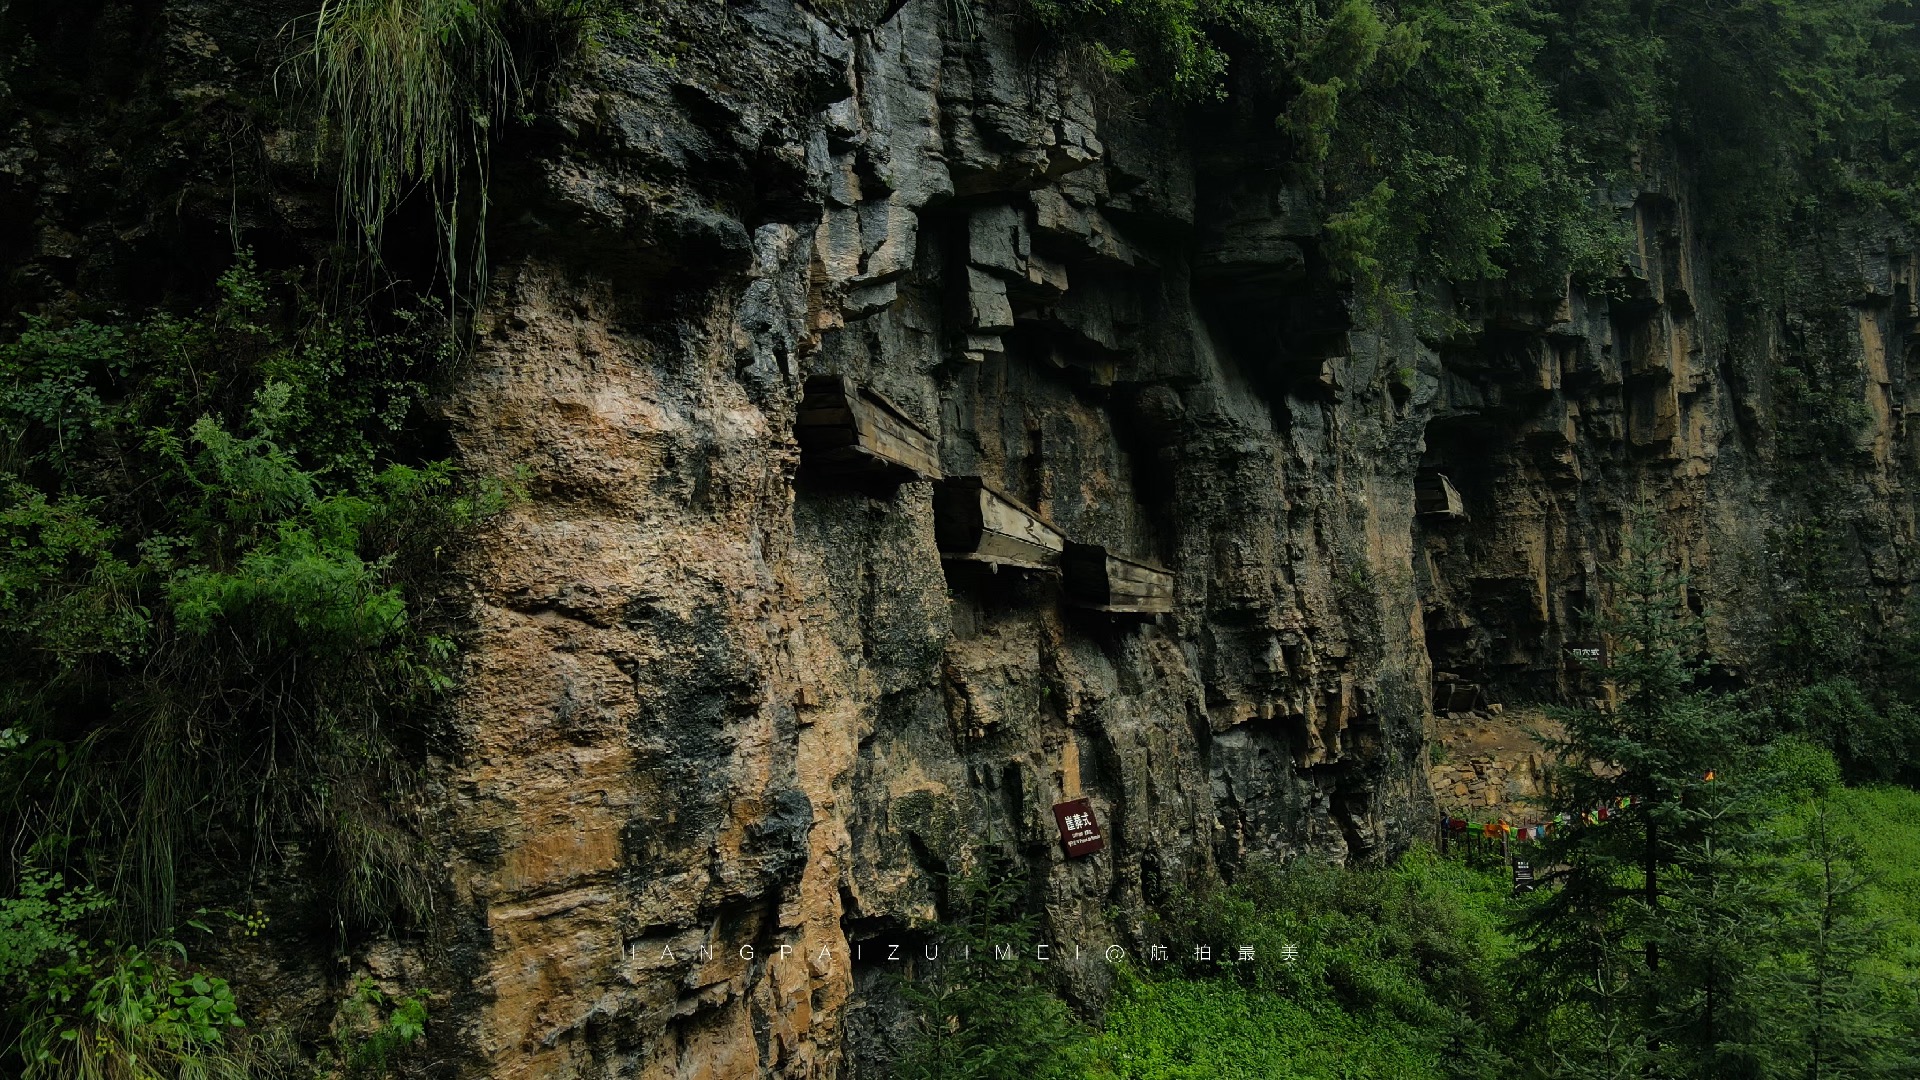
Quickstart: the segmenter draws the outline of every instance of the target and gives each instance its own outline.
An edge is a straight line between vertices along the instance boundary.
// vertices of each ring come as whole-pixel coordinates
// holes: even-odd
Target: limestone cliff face
[[[1610,299],[1576,293],[1543,305],[1485,293],[1453,299],[1468,328],[1435,346],[1392,319],[1358,317],[1321,266],[1312,200],[1283,182],[1259,131],[1224,117],[1195,126],[1113,94],[993,19],[958,25],[948,3],[916,0],[824,17],[773,0],[667,16],[679,61],[614,49],[578,77],[545,141],[521,148],[481,350],[451,407],[462,464],[485,473],[529,468],[532,496],[487,535],[464,569],[477,618],[438,826],[469,933],[458,1040],[472,1076],[823,1076],[882,1071],[889,1020],[880,966],[850,956],[941,917],[940,875],[998,843],[1030,863],[1051,940],[1138,950],[1154,903],[1256,856],[1377,861],[1425,834],[1433,804],[1423,760],[1435,670],[1486,695],[1568,693],[1563,660],[1632,504],[1649,504],[1675,532],[1727,657],[1754,656],[1755,561],[1765,554],[1768,449],[1753,437],[1769,389],[1727,360],[1729,334],[1678,192],[1656,177],[1620,207],[1639,235],[1638,261]],[[928,484],[856,488],[809,473],[793,436],[804,379],[826,372],[880,391],[936,436],[942,471],[984,477],[1067,533],[1171,568],[1175,610],[1159,620],[1115,619],[1072,610],[1054,577],[941,563]],[[1875,498],[1872,577],[1901,599],[1913,523],[1899,483],[1913,452],[1898,418],[1911,263],[1865,265],[1855,336],[1878,424],[1857,481]],[[1056,839],[1051,805],[1084,795],[1108,830],[1106,852],[1069,862]],[[1466,516],[1416,515],[1416,482],[1441,473],[1459,490]],[[1059,967],[1074,994],[1097,1002],[1110,969],[1088,961]]]
[[[850,29],[780,3],[686,16],[670,30],[692,41],[676,69],[610,54],[571,92],[556,136],[528,169],[475,362],[452,407],[463,464],[486,473],[529,467],[532,497],[489,534],[466,569],[478,613],[440,827],[478,946],[466,1027],[474,1072],[500,1076],[835,1074],[847,1070],[852,1032],[882,1030],[884,1009],[857,1021],[878,966],[852,963],[854,946],[893,939],[941,915],[940,877],[991,843],[1013,845],[1034,868],[1051,940],[1137,949],[1150,905],[1253,855],[1374,861],[1408,844],[1429,818],[1421,751],[1429,681],[1414,568],[1413,484],[1438,366],[1404,331],[1354,331],[1337,295],[1311,293],[1313,213],[1258,173],[1196,164],[1231,148],[1196,144],[1171,123],[1107,109],[1100,92],[991,21],[959,34],[939,0],[915,0]],[[1078,540],[1162,564],[1175,573],[1175,611],[1155,621],[1079,612],[1063,603],[1058,576],[941,563],[928,483],[878,489],[837,484],[804,468],[793,433],[805,378],[841,374],[884,394],[935,435],[944,473],[982,476]],[[1051,806],[1084,795],[1108,834],[1106,852],[1069,863],[1058,845]],[[1108,967],[1062,964],[1076,993],[1098,999]],[[1400,363],[1420,364],[1419,390],[1396,398],[1382,380]],[[1260,340],[1298,370],[1278,373],[1243,345]]]
[[[941,878],[996,846],[1025,859],[1048,940],[1084,951],[1057,971],[1077,1000],[1099,1003],[1112,975],[1097,949],[1141,951],[1156,904],[1256,858],[1383,860],[1431,828],[1426,746],[1437,710],[1586,693],[1565,666],[1630,507],[1647,505],[1672,533],[1729,667],[1763,663],[1777,475],[1766,351],[1793,349],[1820,319],[1859,366],[1868,427],[1836,485],[1856,509],[1845,572],[1881,620],[1905,608],[1914,571],[1905,359],[1916,309],[1912,249],[1866,234],[1834,240],[1859,287],[1838,307],[1747,312],[1717,293],[1678,169],[1654,170],[1617,207],[1638,238],[1634,265],[1604,291],[1540,302],[1486,289],[1440,297],[1464,328],[1438,338],[1359,307],[1327,276],[1313,197],[1288,184],[1270,118],[1179,113],[1131,99],[1009,22],[941,0],[672,4],[568,74],[550,112],[494,153],[493,287],[479,318],[479,346],[446,405],[459,464],[482,475],[524,474],[530,496],[490,526],[457,568],[472,611],[471,646],[428,813],[450,900],[434,942],[379,942],[352,957],[355,970],[434,987],[434,1054],[449,1076],[502,1077],[882,1076],[898,1014],[872,946],[911,941],[944,912]],[[1058,575],[942,562],[929,483],[855,486],[809,467],[794,435],[806,379],[836,375],[883,394],[932,435],[942,473],[983,478],[1067,534],[1171,570],[1174,610],[1155,619],[1094,614],[1065,603]],[[139,263],[77,249],[136,251],[146,235],[106,211],[63,210],[82,170],[56,151],[75,140],[44,116],[7,137],[5,235],[38,237],[34,255],[10,258],[9,296],[50,296]],[[176,4],[164,40],[180,86],[222,78],[263,36]],[[1084,860],[1064,857],[1050,808],[1087,797],[1108,845]],[[228,195],[176,154],[210,250]],[[323,235],[326,215],[282,197],[280,227]],[[1442,475],[1463,514],[1422,513]]]

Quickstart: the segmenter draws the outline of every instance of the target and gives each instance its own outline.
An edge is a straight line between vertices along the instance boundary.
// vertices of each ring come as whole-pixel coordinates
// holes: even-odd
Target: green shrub
[[[349,1077],[387,1077],[397,1056],[423,1038],[428,1018],[426,995],[420,991],[394,999],[383,992],[369,979],[363,977],[354,983],[340,1018],[340,1058]]]
[[[1833,830],[1858,850],[1857,861],[1865,874],[1866,912],[1886,926],[1886,957],[1893,971],[1909,982],[1920,977],[1920,792],[1890,784],[1832,789],[1826,796]],[[1812,800],[1799,800],[1778,827],[1789,836],[1805,829],[1817,810]]]
[[[1128,975],[1109,1010],[1106,1026],[1096,1045],[1096,1063],[1089,1076],[1119,1080],[1316,1080],[1351,1077],[1392,1077],[1419,1080],[1446,1076],[1435,1052],[1397,1027],[1379,1025],[1335,1009],[1312,1010],[1281,994],[1254,990],[1229,981],[1176,979],[1148,982]]]
[[[1831,751],[1809,740],[1792,735],[1776,739],[1768,748],[1765,767],[1776,779],[1778,797],[1795,801],[1810,798],[1824,798],[1840,787],[1841,775],[1840,766]]]
[[[29,868],[20,875],[19,896],[0,900],[0,991],[4,991],[12,1039],[5,1049],[25,1080],[171,1080],[178,1078],[243,1078],[251,1075],[256,1048],[246,1036],[232,989],[223,979],[186,966],[186,951],[178,942],[164,938],[142,946],[92,942],[85,934],[110,903],[88,886],[68,887],[60,875]]]
[[[1354,870],[1302,864],[1248,867],[1231,886],[1178,903],[1162,924],[1172,966],[1137,968],[1124,982],[1095,1046],[1101,1075],[1134,1078],[1223,1076],[1346,1077],[1373,1076],[1501,1076],[1506,1065],[1495,1038],[1511,1022],[1502,966],[1514,949],[1501,927],[1509,902],[1502,878],[1416,850],[1391,868]],[[1209,947],[1210,959],[1194,960],[1197,945]],[[1242,945],[1253,948],[1252,960],[1239,959]]]
[[[937,964],[925,979],[900,979],[895,984],[915,1016],[913,1035],[893,1065],[892,1075],[910,1080],[1061,1080],[1080,1075],[1084,1030],[1046,980],[1046,967],[1032,952],[1041,922],[1028,905],[1026,874],[1014,858],[993,848],[981,851],[968,869],[945,878],[946,904],[943,921],[920,929],[937,935],[947,958],[963,953],[978,959]],[[996,946],[1011,947],[1014,959],[986,961]]]
[[[171,926],[178,865],[212,834],[261,838],[296,831],[312,836],[313,872],[343,928],[423,912],[428,903],[422,854],[403,810],[434,698],[448,686],[453,645],[430,599],[438,567],[462,530],[504,498],[498,487],[461,484],[445,461],[402,463],[404,430],[447,352],[429,317],[398,318],[381,333],[366,319],[322,316],[242,263],[223,279],[220,302],[188,317],[163,314],[121,325],[36,323],[0,351],[0,439],[9,475],[0,476],[0,642],[16,660],[0,678],[0,726],[13,734],[0,758],[8,833],[87,870],[146,936]]]

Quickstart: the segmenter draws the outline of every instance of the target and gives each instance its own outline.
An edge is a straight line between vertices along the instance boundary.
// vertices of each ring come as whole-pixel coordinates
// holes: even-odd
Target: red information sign
[[[1055,805],[1053,811],[1066,854],[1071,858],[1087,856],[1102,850],[1106,844],[1092,813],[1089,800],[1082,798]]]

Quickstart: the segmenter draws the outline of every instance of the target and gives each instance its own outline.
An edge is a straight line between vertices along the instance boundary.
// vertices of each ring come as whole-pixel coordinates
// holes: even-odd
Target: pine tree
[[[1755,840],[1765,808],[1748,765],[1755,757],[1750,721],[1729,701],[1698,688],[1703,641],[1698,621],[1685,603],[1686,583],[1643,516],[1630,530],[1620,564],[1606,573],[1607,601],[1598,625],[1607,643],[1611,706],[1563,713],[1565,736],[1547,742],[1557,762],[1553,801],[1557,824],[1541,856],[1549,870],[1519,928],[1525,948],[1518,967],[1537,1039],[1557,1039],[1560,1056],[1584,1059],[1596,1070],[1630,1057],[1644,1070],[1662,1075],[1734,1077],[1746,1070],[1717,1051],[1720,1043],[1750,1025],[1753,996],[1747,975],[1761,931],[1742,909],[1756,898]],[[1640,1044],[1630,1055],[1617,1044],[1619,1030],[1638,1031]]]
[[[1838,831],[1826,799],[1815,798],[1800,838],[1799,860],[1784,880],[1796,902],[1785,924],[1770,972],[1769,1000],[1773,1022],[1761,1041],[1777,1075],[1802,1080],[1840,1080],[1917,1075],[1920,1064],[1901,1021],[1901,1009],[1912,1010],[1912,990],[1891,983],[1873,969],[1873,960],[1883,952],[1885,927],[1868,916],[1865,901],[1866,880],[1857,868],[1858,844]]]

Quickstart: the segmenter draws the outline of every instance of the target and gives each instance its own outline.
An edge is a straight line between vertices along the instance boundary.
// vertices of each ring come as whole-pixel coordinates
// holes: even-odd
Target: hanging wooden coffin
[[[1157,614],[1171,612],[1173,608],[1173,578],[1171,572],[1147,562],[1112,552],[1100,545],[1068,543],[1062,561],[1065,591],[1070,601],[1079,606],[1110,613]]]
[[[1445,474],[1434,473],[1417,477],[1415,484],[1415,509],[1420,515],[1445,517],[1457,519],[1465,517],[1464,501]]]
[[[835,476],[869,478],[896,483],[940,478],[936,440],[933,434],[910,418],[899,406],[874,390],[861,387],[845,376],[823,375],[808,379],[795,432],[802,449],[804,468]]]
[[[935,486],[935,537],[944,558],[1028,569],[1056,567],[1066,544],[1065,535],[1038,513],[975,476],[947,478]]]

